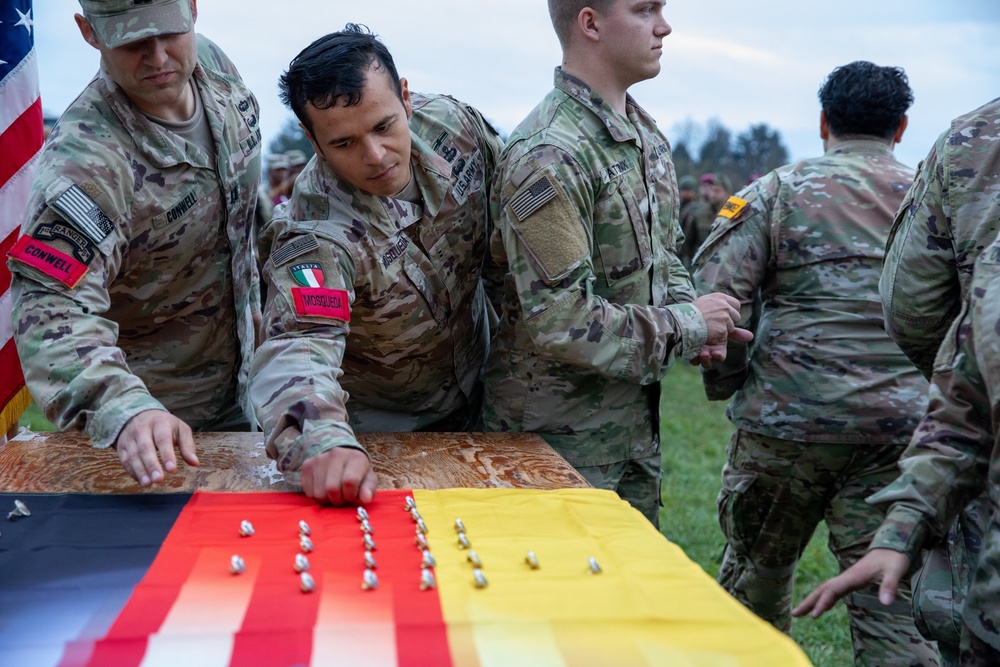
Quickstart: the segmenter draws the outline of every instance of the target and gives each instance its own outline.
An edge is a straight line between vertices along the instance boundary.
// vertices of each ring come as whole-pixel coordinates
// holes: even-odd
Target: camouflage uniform
[[[942,134],[920,167],[915,181],[900,209],[891,232],[880,286],[887,330],[890,335],[924,374],[929,379],[937,351],[968,292],[974,264],[981,251],[992,243],[1000,229],[1000,117],[1000,98],[953,121],[950,129]]]
[[[113,445],[125,424],[140,411],[163,408],[196,429],[246,428],[246,380],[254,347],[253,313],[259,312],[258,280],[250,240],[261,170],[257,103],[228,58],[210,40],[197,36],[198,62],[193,75],[217,150],[212,156],[144,117],[103,70],[61,117],[41,156],[17,247],[9,264],[13,275],[15,338],[31,395],[58,429],[83,429],[99,448]]]
[[[948,329],[968,295],[974,264],[981,251],[992,243],[1000,229],[1000,98],[956,119],[940,137],[919,169],[916,180],[900,209],[891,232],[880,286],[887,331],[927,378],[934,369],[934,359]],[[963,510],[945,540],[933,547],[913,581],[915,619],[924,635],[937,640],[943,657],[951,664],[956,664],[964,594],[968,587],[970,571],[976,560],[987,516],[982,497]]]
[[[708,203],[698,198],[683,205],[680,210],[679,217],[680,226],[684,235],[684,240],[679,254],[684,265],[690,269],[693,259],[698,249],[707,237],[714,220],[713,212]]]
[[[626,121],[582,82],[557,68],[554,89],[512,134],[502,157],[491,202],[496,228],[490,248],[496,263],[507,268],[498,333],[493,340],[484,381],[484,421],[488,430],[537,432],[595,485],[617,491],[656,524],[659,501],[659,383],[673,357],[691,358],[703,348],[708,330],[700,312],[689,302],[695,298],[688,274],[675,254],[680,235],[677,217],[679,196],[668,143],[652,119],[628,97]]]
[[[991,652],[992,660],[966,661],[964,654],[962,664],[1000,665],[1000,625],[997,620],[1000,598],[1000,438],[996,426],[1000,421],[1000,240],[996,241],[977,258],[967,307],[950,330],[937,356],[927,413],[915,432],[910,449],[900,462],[901,476],[891,485],[870,499],[872,503],[889,506],[886,519],[871,543],[871,548],[887,548],[906,553],[915,561],[923,543],[945,536],[958,512],[986,486],[987,531],[971,579],[963,614],[963,635],[970,629],[981,651]],[[962,644],[970,643],[965,635]]]
[[[267,449],[282,471],[297,473],[306,459],[340,445],[361,449],[351,426],[368,431],[467,430],[478,407],[479,378],[488,345],[487,305],[481,274],[488,238],[488,185],[502,142],[475,109],[443,96],[411,94],[412,170],[423,204],[367,194],[338,179],[326,162],[313,158],[297,179],[292,198],[279,206],[260,239],[268,297],[264,312],[263,337],[251,375],[251,399],[267,437]],[[350,396],[350,420],[345,405]]]
[[[730,343],[726,361],[703,374],[707,395],[716,401],[735,395],[727,413],[737,428],[729,450],[719,500],[720,521],[727,540],[719,582],[745,605],[783,631],[791,630],[790,605],[795,567],[818,522],[825,519],[830,531],[830,548],[844,569],[861,557],[881,518],[867,506],[864,499],[896,478],[895,464],[925,407],[927,383],[882,329],[877,284],[890,222],[911,181],[914,172],[894,159],[890,146],[883,142],[855,139],[832,146],[822,157],[782,167],[754,182],[725,204],[695,262],[695,283],[700,292],[728,291],[742,303],[741,325],[755,329],[753,346]],[[889,665],[936,664],[936,650],[915,631],[907,600],[882,610],[874,588],[854,594],[848,602],[857,664]]]

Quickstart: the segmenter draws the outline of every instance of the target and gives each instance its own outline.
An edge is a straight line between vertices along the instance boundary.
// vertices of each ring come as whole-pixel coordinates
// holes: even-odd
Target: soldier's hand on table
[[[808,614],[817,619],[843,597],[871,583],[880,582],[879,599],[883,605],[890,605],[895,598],[899,582],[909,569],[910,559],[906,554],[888,549],[873,549],[852,566],[839,575],[821,584],[811,593],[792,611],[792,615],[798,617]]]
[[[377,485],[377,479],[367,455],[361,450],[351,447],[336,447],[308,459],[303,463],[301,473],[301,482],[304,494],[322,503],[335,505],[358,504],[367,504],[373,499]]]
[[[176,471],[177,465],[174,449],[178,447],[185,462],[195,467],[199,464],[195,451],[195,446],[191,429],[185,422],[162,410],[148,410],[140,413],[131,419],[122,430],[115,444],[120,461],[127,472],[144,488],[163,481],[165,468],[168,473]],[[160,462],[161,458],[163,462],[162,468]]]
[[[700,311],[707,325],[708,333],[706,344],[710,346],[721,343],[725,343],[740,317],[740,302],[734,297],[721,293],[716,292],[699,297],[693,301],[693,305]]]

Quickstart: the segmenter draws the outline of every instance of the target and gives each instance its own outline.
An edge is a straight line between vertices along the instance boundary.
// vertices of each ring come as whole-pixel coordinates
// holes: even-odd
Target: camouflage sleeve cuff
[[[677,332],[680,338],[680,344],[673,346],[672,352],[676,357],[687,360],[694,358],[701,350],[707,341],[707,325],[700,311],[691,303],[669,305],[666,308],[675,320]]]
[[[290,482],[297,482],[302,466],[306,460],[337,447],[347,447],[360,450],[370,457],[364,447],[358,443],[349,425],[341,421],[329,420],[308,420],[304,431],[300,432],[295,426],[291,426],[271,436],[266,445],[268,454],[277,461],[277,466]]]
[[[910,557],[911,562],[915,562],[928,534],[923,513],[896,503],[890,509],[886,518],[872,540],[868,550],[882,548],[904,553]]]
[[[122,430],[131,419],[142,412],[150,410],[161,410],[169,413],[163,405],[144,390],[136,389],[118,396],[102,405],[87,425],[86,430],[96,448],[107,448],[113,446]]]

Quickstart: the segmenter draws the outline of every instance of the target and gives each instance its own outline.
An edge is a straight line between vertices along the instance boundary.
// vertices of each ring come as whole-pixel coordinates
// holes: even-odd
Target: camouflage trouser
[[[963,624],[960,643],[960,656],[958,664],[962,667],[997,667],[1000,663],[1000,651],[984,641]]]
[[[913,596],[913,613],[917,628],[927,638],[937,641],[943,665],[953,667],[959,665],[959,649],[962,626],[962,611],[970,582],[971,572],[976,563],[989,518],[985,495],[981,496],[969,504],[959,515],[944,541],[930,550],[923,564],[912,580]]]
[[[786,633],[792,628],[790,612],[796,565],[820,521],[826,521],[830,534],[828,546],[843,570],[863,556],[884,515],[864,502],[866,498],[898,477],[896,462],[905,445],[864,445],[791,442],[738,430],[730,444],[718,503],[720,523],[727,542],[719,575],[720,584],[753,612]],[[936,646],[921,637],[912,620],[908,582],[901,582],[897,601],[888,607],[879,603],[877,586],[870,586],[844,598],[849,612],[856,665],[938,665]]]
[[[592,486],[617,492],[621,498],[643,514],[655,527],[659,528],[660,488],[662,475],[661,466],[661,454],[599,466],[577,467],[578,471]]]

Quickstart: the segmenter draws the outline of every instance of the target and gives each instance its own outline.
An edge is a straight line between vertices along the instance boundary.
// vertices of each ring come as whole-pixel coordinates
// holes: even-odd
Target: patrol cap
[[[679,179],[678,184],[678,190],[697,190],[697,182],[694,176],[689,175],[685,175]]]
[[[296,149],[291,149],[284,154],[288,161],[289,167],[293,167],[302,166],[306,164],[308,160],[303,151]]]
[[[732,187],[731,182],[728,177],[723,174],[707,173],[699,178],[699,183],[704,184],[710,184],[719,185],[726,189],[727,192],[732,192]]]
[[[132,42],[155,36],[188,33],[192,28],[192,14],[190,0],[79,0],[83,12],[88,21],[103,43],[110,48],[116,48]]]
[[[289,169],[289,159],[283,154],[273,154],[268,157],[267,161],[268,169],[272,170],[285,169]]]

